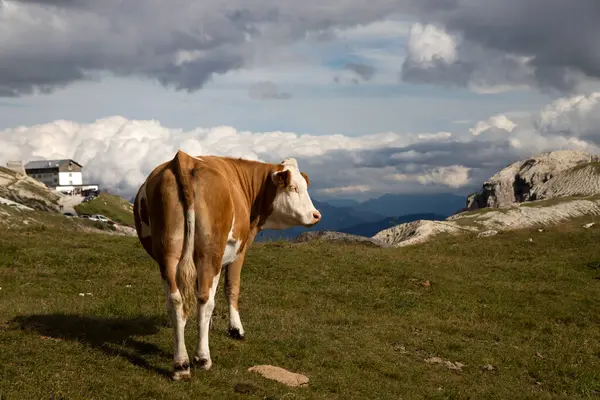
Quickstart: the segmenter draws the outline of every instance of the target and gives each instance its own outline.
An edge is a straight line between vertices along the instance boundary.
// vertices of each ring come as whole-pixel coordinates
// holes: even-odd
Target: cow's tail
[[[189,165],[189,157],[179,149],[174,159],[174,170],[182,193],[185,223],[185,228],[183,248],[181,257],[177,267],[176,278],[178,287],[182,297],[184,315],[190,315],[197,303],[197,270],[194,262],[195,224],[196,220],[194,204],[195,194],[193,185],[191,181],[191,168]]]

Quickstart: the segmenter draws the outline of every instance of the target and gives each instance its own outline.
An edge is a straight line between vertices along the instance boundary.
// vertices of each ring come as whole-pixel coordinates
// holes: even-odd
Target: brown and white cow
[[[263,229],[283,229],[295,226],[314,226],[321,218],[320,212],[316,210],[308,193],[309,178],[298,167],[297,160],[289,158],[278,165],[246,160],[212,156],[193,157],[179,150],[173,159],[156,167],[139,189],[134,204],[135,227],[142,245],[159,266],[165,289],[167,311],[172,324],[174,353],[173,380],[190,379],[190,365],[184,339],[184,329],[193,307],[197,305],[198,344],[194,359],[202,369],[208,370],[212,364],[209,348],[209,326],[215,303],[215,294],[222,269],[225,268],[225,291],[229,304],[229,333],[234,338],[243,340],[244,332],[238,310],[238,302],[241,270],[245,254],[258,232]]]

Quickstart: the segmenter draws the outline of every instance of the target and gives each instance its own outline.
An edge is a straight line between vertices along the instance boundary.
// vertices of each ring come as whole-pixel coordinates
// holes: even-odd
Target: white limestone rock
[[[468,197],[467,202],[467,209],[471,210],[489,207],[494,208],[506,207],[523,202],[563,196],[600,194],[600,156],[585,152],[566,150],[561,150],[540,154],[523,161],[516,162],[498,172],[485,182],[481,191]]]

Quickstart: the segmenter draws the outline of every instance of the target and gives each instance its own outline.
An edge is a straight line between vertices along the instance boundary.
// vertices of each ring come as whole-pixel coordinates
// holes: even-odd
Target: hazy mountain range
[[[302,233],[311,230],[330,230],[367,236],[372,236],[383,229],[403,223],[410,222],[421,219],[432,220],[442,220],[459,211],[465,207],[465,197],[452,194],[388,194],[361,203],[356,201],[347,199],[335,199],[324,201],[312,200],[316,207],[323,215],[322,221],[316,226],[310,229],[296,227],[281,231],[266,230],[260,233],[255,241],[261,241],[279,239],[294,239]]]

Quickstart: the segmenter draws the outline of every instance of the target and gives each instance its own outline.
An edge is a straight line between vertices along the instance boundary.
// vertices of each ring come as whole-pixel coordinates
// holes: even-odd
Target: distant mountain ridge
[[[385,194],[380,197],[369,200],[352,207],[359,211],[369,211],[384,215],[386,217],[390,217],[413,214],[432,213],[448,216],[456,213],[465,208],[466,204],[465,196],[461,196],[449,193],[441,193],[437,194]]]
[[[314,205],[324,217],[319,224],[312,228],[295,227],[280,231],[272,230],[263,230],[257,237],[255,241],[282,240],[294,240],[304,232],[329,230],[366,236],[372,236],[378,232],[391,226],[423,219],[430,220],[442,220],[464,208],[466,198],[452,194],[387,194],[377,198],[361,203],[351,200],[345,199],[326,201],[313,200]]]
[[[431,213],[426,213],[424,214],[412,214],[394,217],[387,217],[381,220],[370,222],[365,222],[345,228],[339,229],[339,232],[363,236],[371,237],[383,230],[400,224],[421,220],[441,221],[445,219],[447,216]]]

